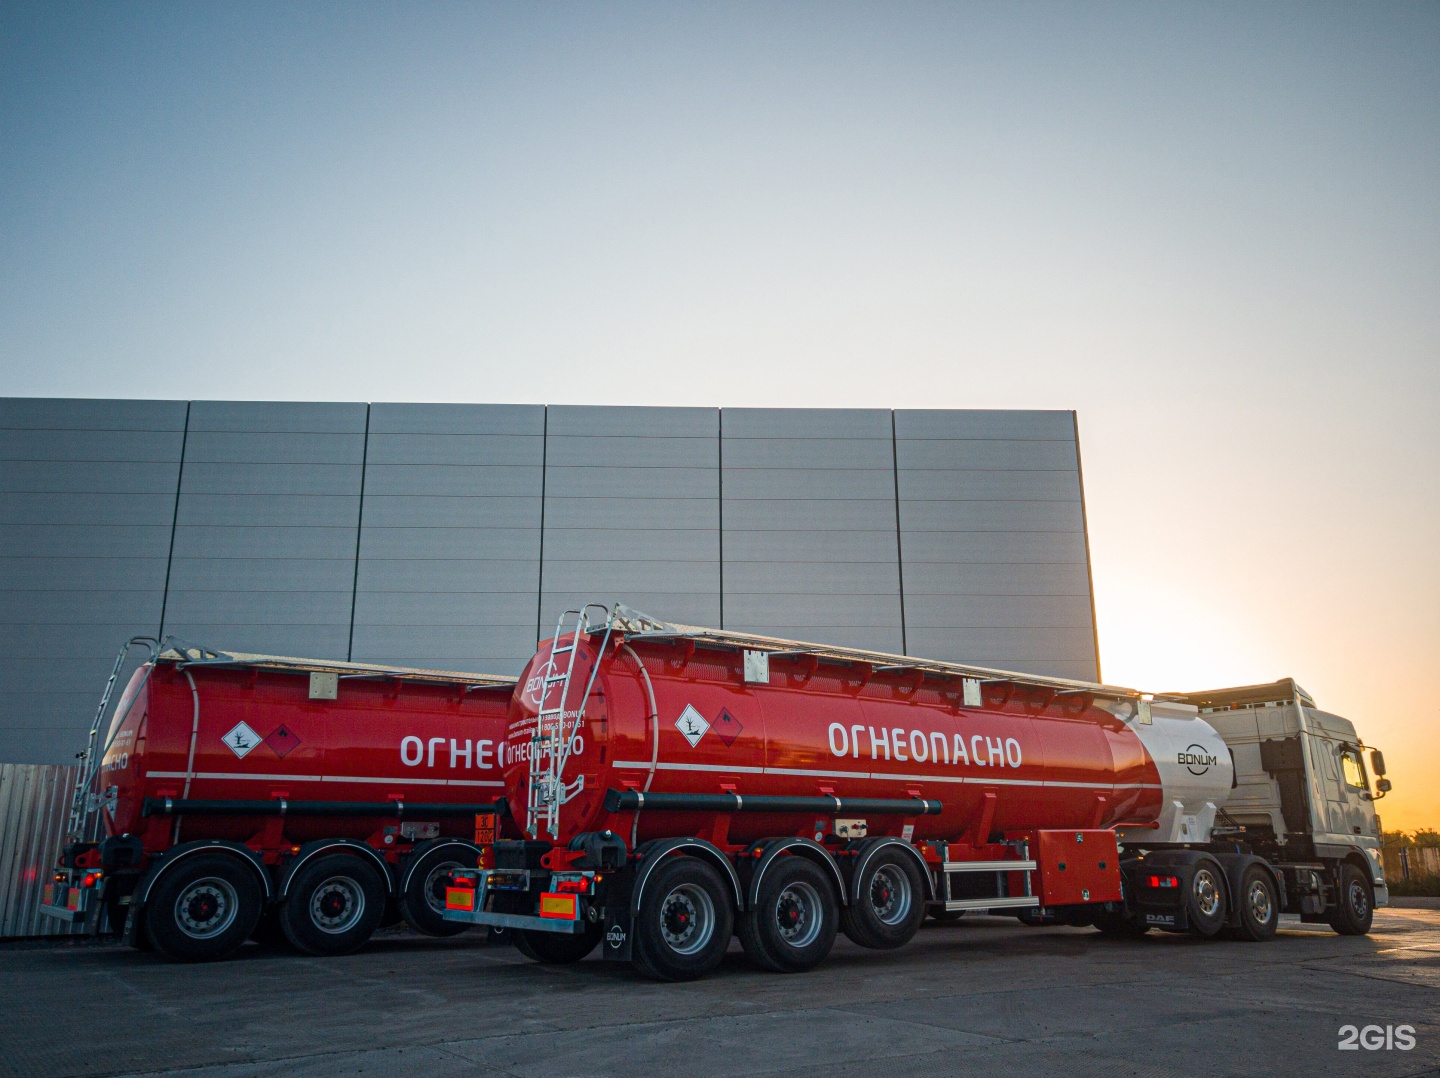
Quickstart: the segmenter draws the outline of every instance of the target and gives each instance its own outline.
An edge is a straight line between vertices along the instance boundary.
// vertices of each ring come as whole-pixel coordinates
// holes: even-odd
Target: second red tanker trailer
[[[315,955],[344,954],[362,945],[380,924],[402,920],[428,935],[450,935],[465,927],[443,920],[443,883],[456,866],[472,866],[496,827],[495,802],[503,790],[499,760],[515,678],[222,652],[180,645],[162,650],[142,639],[152,656],[134,673],[116,706],[103,741],[99,739],[104,700],[82,766],[70,836],[41,910],[62,920],[122,934],[126,941],[184,961],[224,958],[255,934]]]
[[[1032,923],[1091,925],[1111,934],[1140,934],[1151,928],[1267,940],[1285,909],[1351,934],[1367,932],[1373,907],[1386,901],[1373,799],[1389,788],[1382,778],[1371,793],[1354,727],[1322,712],[1291,682],[1196,696],[1151,698],[1129,689],[668,624],[618,606],[573,612],[527,667],[511,701],[507,734],[499,753],[508,805],[525,837],[492,844],[480,869],[456,872],[446,892],[446,920],[510,928],[523,952],[542,962],[575,962],[596,949],[658,979],[689,980],[715,968],[735,934],[753,963],[783,972],[810,969],[826,957],[839,930],[861,946],[890,949],[910,941],[927,912],[1008,911]],[[1344,826],[1326,817],[1327,798],[1344,802]],[[1351,784],[1324,787],[1325,767]]]

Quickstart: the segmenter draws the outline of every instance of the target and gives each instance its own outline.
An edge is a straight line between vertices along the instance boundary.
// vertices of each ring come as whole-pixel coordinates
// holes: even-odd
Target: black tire
[[[632,963],[639,972],[654,979],[666,981],[688,981],[704,976],[718,967],[734,933],[733,897],[730,886],[707,864],[692,856],[678,855],[665,858],[645,883],[634,927]]]
[[[1121,939],[1138,939],[1149,933],[1149,926],[1134,914],[1127,914],[1120,910],[1108,910],[1103,908],[1094,909],[1091,913],[1091,922],[1100,933],[1108,938]]]
[[[1243,874],[1237,900],[1237,924],[1228,934],[1238,940],[1253,942],[1264,942],[1273,939],[1278,928],[1280,910],[1274,881],[1264,868],[1252,864]]]
[[[213,961],[229,957],[249,938],[262,911],[263,892],[254,870],[234,855],[221,853],[190,856],[162,875],[147,900],[141,927],[153,948],[172,960],[188,962]]]
[[[399,899],[399,911],[406,923],[417,932],[434,937],[448,937],[464,932],[470,925],[444,920],[445,894],[449,873],[453,870],[475,867],[475,852],[472,847],[448,844],[424,852],[406,871],[404,890]]]
[[[760,967],[782,972],[802,972],[814,968],[828,956],[839,928],[839,906],[832,882],[822,869],[809,860],[796,856],[781,856],[772,863],[761,882],[754,906],[740,917],[740,939],[748,957]]]
[[[1224,874],[1218,864],[1208,859],[1202,859],[1196,863],[1190,875],[1185,900],[1187,914],[1191,931],[1204,937],[1214,937],[1225,925],[1228,915]]]
[[[1337,907],[1329,913],[1328,924],[1340,935],[1367,935],[1372,927],[1374,907],[1373,888],[1363,872],[1353,864],[1346,863],[1339,866],[1337,877]]]
[[[539,963],[550,965],[567,965],[580,962],[590,954],[600,942],[603,930],[599,925],[587,927],[579,934],[564,934],[532,930],[515,930],[511,932],[515,947],[528,958]]]
[[[367,942],[383,917],[386,900],[385,886],[378,871],[355,854],[335,853],[318,857],[302,867],[291,881],[287,896],[280,907],[279,918],[285,936],[297,950],[315,956],[337,956],[351,953]]]
[[[878,850],[864,865],[853,881],[853,901],[841,914],[841,926],[847,937],[860,946],[875,949],[893,949],[908,943],[918,930],[925,916],[926,886],[920,870],[910,855],[898,848],[889,847]]]

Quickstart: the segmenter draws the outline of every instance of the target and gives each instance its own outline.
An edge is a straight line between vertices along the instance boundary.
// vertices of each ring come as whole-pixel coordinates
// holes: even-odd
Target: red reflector
[[[448,887],[446,891],[446,908],[467,911],[474,911],[475,892],[474,888],[464,888]]]
[[[568,880],[560,881],[555,887],[556,893],[573,894],[582,894],[587,893],[587,881],[583,879],[579,880]]]

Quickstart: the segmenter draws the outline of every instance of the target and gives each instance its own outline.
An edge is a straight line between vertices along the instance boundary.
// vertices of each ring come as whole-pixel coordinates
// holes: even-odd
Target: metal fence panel
[[[0,939],[76,933],[78,928],[42,915],[39,910],[42,889],[50,876],[64,838],[76,770],[74,766],[41,765],[0,763]]]

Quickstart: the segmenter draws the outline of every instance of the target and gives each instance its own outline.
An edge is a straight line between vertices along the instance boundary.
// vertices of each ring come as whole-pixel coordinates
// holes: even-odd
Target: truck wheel
[[[1268,941],[1275,936],[1278,927],[1279,909],[1274,884],[1268,873],[1257,865],[1251,865],[1242,876],[1238,906],[1238,925],[1232,934],[1235,939],[1254,942]]]
[[[249,937],[261,913],[263,892],[253,870],[233,856],[222,854],[205,854],[187,858],[162,876],[147,900],[142,926],[152,946],[171,960],[191,962],[219,960],[232,955]]]
[[[1345,863],[1340,866],[1338,874],[1337,906],[1329,915],[1328,922],[1337,933],[1343,935],[1365,935],[1370,931],[1373,921],[1373,892],[1370,884],[1363,873],[1353,864]]]
[[[579,934],[564,934],[532,930],[516,930],[511,933],[516,948],[530,960],[549,965],[566,965],[580,962],[592,952],[601,940],[602,926],[589,926]]]
[[[801,857],[787,856],[775,861],[763,879],[753,908],[741,915],[739,936],[747,954],[759,966],[781,972],[802,972],[813,968],[823,961],[832,948],[839,927],[838,904],[831,882],[817,865]]]
[[[462,923],[445,920],[443,914],[445,907],[445,892],[451,873],[456,870],[475,867],[473,852],[468,865],[463,856],[464,847],[447,845],[431,850],[421,856],[410,871],[404,892],[400,897],[399,909],[406,923],[417,932],[436,937],[449,937],[465,931],[469,926]]]
[[[918,930],[925,916],[925,884],[919,869],[908,854],[892,847],[877,852],[854,881],[854,900],[841,914],[841,925],[847,937],[859,945],[874,949],[893,949],[908,943]]]
[[[1192,931],[1204,937],[1213,937],[1224,927],[1227,917],[1224,877],[1218,865],[1208,859],[1197,862],[1191,877],[1186,899],[1186,909]]]
[[[710,866],[696,858],[682,855],[665,858],[646,884],[634,926],[633,965],[640,972],[656,980],[683,981],[696,979],[714,970],[722,960],[734,931],[734,914],[729,887]]]
[[[301,952],[317,956],[336,956],[351,953],[365,943],[375,930],[384,912],[385,889],[378,873],[358,857],[346,854],[330,854],[318,858],[301,868],[290,884],[289,893],[280,909],[280,922],[286,938]]]

